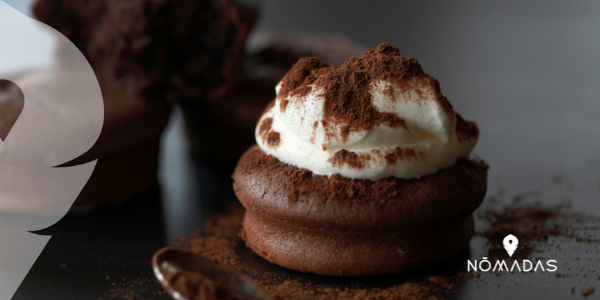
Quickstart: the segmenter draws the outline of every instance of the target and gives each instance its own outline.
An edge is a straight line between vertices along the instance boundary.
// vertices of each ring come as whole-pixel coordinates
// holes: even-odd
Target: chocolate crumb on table
[[[585,289],[581,292],[582,294],[582,295],[586,296],[594,292],[595,291],[595,287],[593,286],[591,286]]]
[[[556,209],[541,207],[527,207],[519,208],[508,207],[501,211],[489,210],[485,212],[485,220],[489,222],[490,226],[483,234],[490,242],[492,246],[489,250],[488,256],[500,259],[507,259],[509,257],[502,244],[505,236],[509,234],[513,234],[519,238],[519,247],[515,252],[511,258],[516,259],[528,258],[534,250],[534,242],[546,240],[550,235],[557,236],[561,233],[561,228],[556,224],[552,224],[548,221],[559,217],[559,213]]]
[[[226,214],[216,215],[207,222],[200,233],[179,237],[179,246],[183,246],[242,272],[248,275],[252,278],[275,299],[304,299],[308,298],[331,299],[362,299],[367,295],[376,299],[443,299],[453,294],[465,282],[471,279],[486,282],[483,275],[460,272],[448,275],[427,276],[413,281],[399,283],[386,288],[366,288],[349,285],[345,288],[324,286],[297,273],[278,268],[265,270],[249,263],[249,252],[239,237],[244,210],[237,202]],[[555,234],[572,239],[580,243],[592,243],[598,240],[595,233],[587,234],[578,229],[582,220],[596,222],[597,218],[567,211],[559,207],[523,206],[513,204],[503,209],[486,209],[480,217],[489,222],[491,230],[478,233],[491,240],[492,246],[496,235],[505,230],[516,230],[511,232],[519,232],[524,238],[520,240],[520,246],[524,246],[529,252],[518,254],[527,258],[546,242],[547,236]],[[555,277],[565,280],[576,275],[568,274],[566,269]],[[595,291],[595,287],[590,287],[582,291],[582,295],[587,296]],[[576,289],[573,285],[570,293],[575,293]],[[557,229],[553,226],[560,223]]]

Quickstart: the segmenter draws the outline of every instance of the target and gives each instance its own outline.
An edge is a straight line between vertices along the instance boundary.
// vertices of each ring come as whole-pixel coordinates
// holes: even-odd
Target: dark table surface
[[[531,193],[523,202],[540,202],[548,206],[568,202],[571,211],[600,217],[600,45],[600,4],[592,2],[530,1],[505,1],[494,4],[477,1],[443,2],[421,1],[417,4],[383,1],[351,2],[341,8],[342,1],[301,1],[295,2],[265,1],[265,17],[257,27],[262,30],[270,30],[342,32],[371,47],[385,41],[398,45],[405,56],[416,56],[426,71],[441,81],[442,91],[465,118],[479,121],[481,136],[475,152],[490,164],[488,197],[480,210],[509,204],[516,196]],[[119,299],[131,292],[137,293],[137,299],[170,299],[153,279],[150,264],[152,254],[181,234],[195,231],[205,219],[208,212],[222,210],[229,201],[236,201],[229,183],[211,163],[190,157],[183,137],[180,117],[177,111],[163,139],[162,167],[158,183],[142,194],[119,206],[89,214],[69,215],[56,225],[41,233],[54,235],[13,299]],[[559,240],[562,247],[544,249],[545,254],[559,261],[559,272],[578,270],[591,275],[560,278],[548,273],[510,274],[469,281],[459,288],[457,299],[549,299],[581,298],[580,289],[593,285],[600,287],[600,278],[588,267],[596,263],[600,271],[600,253],[595,243],[579,243],[573,240]],[[478,259],[485,255],[485,239],[477,235],[456,263],[464,268],[467,258]],[[596,292],[587,298],[596,299],[600,294]],[[479,231],[485,224],[478,222]],[[574,285],[577,293],[570,292]]]

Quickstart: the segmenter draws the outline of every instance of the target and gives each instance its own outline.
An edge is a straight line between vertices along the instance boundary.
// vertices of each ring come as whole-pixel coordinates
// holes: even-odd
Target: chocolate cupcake
[[[476,123],[462,119],[441,92],[439,82],[423,71],[416,59],[401,57],[397,49],[385,43],[359,57],[354,57],[340,67],[330,66],[315,58],[304,58],[298,61],[277,86],[278,96],[266,109],[256,127],[256,146],[251,147],[240,160],[233,175],[235,192],[246,209],[242,235],[248,246],[265,259],[289,269],[327,275],[350,276],[381,275],[415,270],[441,261],[456,254],[468,244],[474,232],[472,212],[480,205],[486,193],[488,165],[471,155],[479,134]]]

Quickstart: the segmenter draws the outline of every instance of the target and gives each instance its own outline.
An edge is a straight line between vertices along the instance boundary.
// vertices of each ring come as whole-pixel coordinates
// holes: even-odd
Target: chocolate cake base
[[[411,271],[443,261],[454,255],[467,246],[474,233],[474,225],[472,215],[460,221],[433,227],[386,232],[334,231],[308,229],[291,225],[283,221],[275,219],[248,208],[244,219],[242,237],[253,251],[270,262],[297,271],[339,276],[365,276],[390,274]]]
[[[454,165],[418,179],[385,178],[377,181],[349,179],[338,175],[324,176],[282,162],[253,146],[241,158],[233,176],[236,195],[247,210],[243,225],[243,237],[249,247],[262,257],[276,264],[295,270],[326,275],[347,276],[382,275],[410,271],[442,261],[457,253],[467,245],[474,232],[472,212],[479,206],[486,193],[488,165],[474,158],[463,158]]]

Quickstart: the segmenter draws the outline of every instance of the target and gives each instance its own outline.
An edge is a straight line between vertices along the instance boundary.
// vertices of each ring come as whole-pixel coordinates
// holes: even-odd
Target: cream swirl
[[[390,176],[407,179],[423,176],[452,165],[459,159],[470,154],[477,141],[478,131],[475,123],[465,121],[456,114],[447,99],[441,94],[437,81],[422,71],[416,59],[400,57],[396,48],[383,44],[375,49],[371,49],[361,58],[354,58],[340,68],[329,67],[313,59],[300,60],[276,87],[278,95],[273,105],[267,108],[256,127],[256,140],[262,150],[284,162],[309,170],[316,174],[327,175],[338,174],[351,178],[376,180]],[[401,73],[388,72],[390,68],[404,68]],[[365,71],[364,65],[372,68]],[[379,61],[379,68],[373,67]]]

